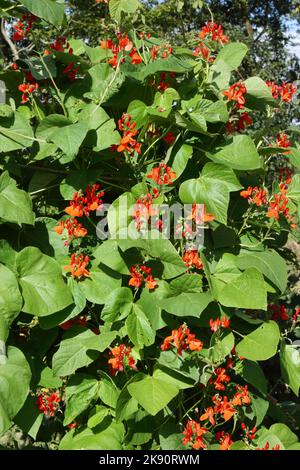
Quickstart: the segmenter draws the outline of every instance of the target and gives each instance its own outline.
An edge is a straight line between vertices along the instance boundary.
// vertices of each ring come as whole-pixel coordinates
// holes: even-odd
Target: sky
[[[293,39],[292,40],[290,45],[289,46],[289,50],[298,56],[300,60],[300,35],[298,31],[297,33],[297,26],[296,22],[291,22],[290,25],[288,33],[292,36]]]

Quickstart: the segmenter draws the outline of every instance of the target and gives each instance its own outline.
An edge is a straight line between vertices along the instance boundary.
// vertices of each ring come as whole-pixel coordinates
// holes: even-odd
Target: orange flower
[[[211,318],[209,323],[211,328],[212,333],[213,332],[217,332],[222,326],[225,330],[226,329],[230,327],[230,321],[228,318],[224,317],[222,319],[218,318],[216,320],[212,319]]]
[[[74,192],[73,199],[70,204],[65,210],[67,214],[73,217],[81,217],[84,215],[89,216],[91,212],[95,211],[102,206],[102,198],[105,192],[100,191],[101,185],[97,183],[87,186],[84,192]]]
[[[194,450],[204,449],[207,447],[203,439],[203,436],[208,432],[206,428],[201,427],[200,424],[193,420],[189,420],[187,423],[183,433],[184,438],[183,439],[183,444],[186,445],[190,444]]]
[[[71,241],[75,238],[79,238],[83,237],[87,235],[87,230],[74,218],[70,219],[68,219],[64,221],[60,221],[59,223],[54,229],[57,234],[61,235],[65,229],[68,233],[69,238]],[[71,209],[73,209],[72,206]]]
[[[249,395],[248,388],[247,384],[245,387],[237,385],[236,387],[237,391],[232,400],[232,404],[235,406],[239,406],[252,404],[251,403],[251,398]]]
[[[129,55],[131,58],[131,63],[135,65],[139,65],[143,61],[142,57],[138,54],[136,49],[135,48],[131,51]]]
[[[233,406],[231,402],[229,401],[227,396],[224,396],[223,399],[220,397],[214,396],[212,399],[215,404],[214,410],[216,414],[217,413],[221,414],[225,421],[227,421],[231,419],[236,412],[236,410]]]
[[[176,179],[176,173],[168,166],[164,163],[160,163],[157,167],[153,167],[151,171],[147,176],[147,178],[152,179],[159,185],[168,185],[172,184],[172,180]]]
[[[126,347],[123,343],[118,346],[112,348],[109,354],[111,358],[107,361],[110,367],[110,374],[114,376],[119,372],[123,372],[126,365],[134,370],[137,370],[136,363],[130,352],[132,351],[131,347]]]
[[[200,421],[210,420],[208,421],[211,423],[213,427],[214,426],[216,422],[214,418],[214,409],[211,407],[210,407],[205,410],[205,413],[200,416]]]
[[[224,34],[222,26],[217,24],[217,23],[208,22],[201,30],[199,34],[200,38],[200,39],[204,39],[206,36],[211,35],[212,40],[215,41],[222,43],[220,44],[225,44],[229,42],[229,38]]]
[[[138,130],[136,128],[136,123],[133,121],[131,121],[131,116],[128,114],[123,114],[122,118],[118,122],[119,130],[123,132],[123,136],[121,140],[120,144],[117,148],[117,152],[121,153],[125,151],[132,155],[136,151],[139,155],[141,152],[141,144],[136,141],[135,137],[138,133]]]
[[[129,286],[134,286],[132,287],[139,288],[143,283],[145,279],[146,287],[150,290],[154,290],[157,286],[157,280],[154,279],[151,274],[151,268],[144,265],[135,265],[130,267],[131,278],[129,281]]]
[[[250,204],[252,203],[259,207],[265,204],[267,204],[267,200],[266,195],[267,195],[266,190],[262,189],[263,188],[253,187],[249,186],[247,190],[243,190],[240,194],[242,198],[248,199],[248,203]]]
[[[161,350],[164,351],[168,350],[175,346],[179,355],[181,355],[183,350],[189,349],[191,351],[200,351],[203,347],[203,343],[199,340],[195,338],[195,334],[191,334],[189,329],[185,324],[180,326],[178,330],[174,329],[170,336],[166,337],[161,347]]]
[[[225,390],[225,386],[224,383],[226,383],[230,382],[231,378],[226,373],[226,369],[222,368],[217,368],[215,372],[215,374],[217,377],[214,381],[214,385],[216,390]]]
[[[231,436],[229,433],[225,433],[225,431],[221,431],[223,432],[217,432],[216,437],[217,440],[220,441],[220,450],[225,451],[230,449],[230,447],[233,443],[232,439],[231,441]]]
[[[203,265],[200,257],[197,250],[186,250],[182,258],[188,268],[193,268],[193,267],[199,270],[201,270],[203,269]]]
[[[64,268],[67,271],[71,271],[71,273],[72,277],[76,278],[89,277],[90,273],[86,268],[89,262],[89,257],[82,254],[78,255],[77,257],[75,253],[73,253],[71,257],[71,261],[69,265]]]
[[[240,82],[238,82],[233,85],[226,91],[223,92],[223,95],[227,97],[229,101],[234,101],[237,103],[237,107],[240,109],[244,108],[245,104],[245,96],[247,92],[246,88],[244,84]]]

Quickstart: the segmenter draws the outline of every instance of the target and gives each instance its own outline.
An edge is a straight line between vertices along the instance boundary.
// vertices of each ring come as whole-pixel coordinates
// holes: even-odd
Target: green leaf
[[[253,361],[245,360],[241,362],[239,368],[235,371],[242,376],[245,381],[249,383],[262,393],[265,395],[268,389],[268,383],[262,370],[259,364]]]
[[[171,281],[170,284],[171,291],[175,294],[184,293],[197,293],[202,292],[202,276],[198,274],[194,274],[186,273],[181,276]]]
[[[213,300],[209,292],[201,293],[185,293],[183,292],[176,296],[170,297],[163,299],[159,302],[159,306],[168,312],[172,314],[180,317],[191,316],[199,318],[201,314],[205,309]]]
[[[84,140],[88,131],[88,125],[85,121],[81,121],[75,124],[69,119],[61,115],[54,114],[46,117],[38,126],[36,134],[39,139],[44,139],[57,145],[65,154],[71,158],[75,157],[79,151],[80,147]]]
[[[94,151],[98,152],[120,142],[120,138],[119,134],[116,130],[116,125],[114,119],[110,118],[108,114],[100,107],[93,103],[90,103],[84,107],[82,111],[78,116],[79,121],[87,124],[89,131],[85,140],[84,141],[84,145],[88,147],[92,147]]]
[[[223,305],[227,307],[231,307],[251,309],[260,309],[267,310],[267,289],[262,274],[256,268],[250,267],[239,276],[235,276],[230,281],[228,278],[228,284],[226,284],[222,287],[217,287],[217,300]]]
[[[94,409],[88,420],[88,424],[87,422],[88,427],[92,429],[99,425],[101,423],[102,423],[109,413],[110,410],[108,408],[101,405],[97,405]]]
[[[172,110],[172,106],[173,102],[179,99],[180,97],[178,93],[175,89],[171,88],[167,88],[163,93],[157,92],[155,96],[153,105],[148,107],[147,111],[150,116],[157,116],[161,118],[167,118]]]
[[[260,168],[262,164],[258,153],[255,145],[253,141],[249,136],[245,135],[238,135],[233,137],[229,144],[225,145],[220,148],[214,153],[207,153],[208,158],[212,160],[217,163],[223,164],[228,167],[237,170],[254,170]]]
[[[64,425],[66,426],[71,423],[78,416],[91,405],[91,403],[96,397],[98,393],[100,384],[98,380],[91,376],[84,374],[75,374],[68,382],[65,392],[66,407],[65,412]]]
[[[45,367],[41,372],[40,378],[38,384],[38,385],[42,387],[56,389],[54,388],[59,388],[61,387],[63,383],[61,379],[59,377],[55,377],[53,373],[53,370],[49,367]]]
[[[127,112],[131,117],[132,121],[136,122],[136,128],[139,129],[144,125],[147,119],[147,105],[143,102],[139,100],[133,100],[129,105]]]
[[[215,363],[223,362],[227,355],[231,352],[234,347],[235,343],[235,339],[233,333],[229,332],[224,332],[221,337],[213,334],[210,345],[212,348],[210,352],[210,356],[211,360]]]
[[[284,293],[286,289],[287,285],[287,279],[288,275],[287,270],[287,266],[285,261],[276,251],[272,250],[264,251],[265,252],[257,251],[250,251],[242,250],[238,256],[236,262],[239,269],[244,270],[250,267],[255,267],[268,279]]]
[[[182,450],[186,450],[186,446],[183,445],[182,440],[182,432],[180,427],[177,421],[173,419],[169,420],[159,428],[159,440],[161,449],[166,451],[175,450],[173,451]]]
[[[189,160],[191,159],[193,154],[193,150],[192,146],[185,144],[184,144],[180,146],[180,147],[175,154],[175,155],[171,157],[170,161],[167,163],[172,166],[172,170],[175,171],[176,175],[176,179],[178,179],[184,171],[187,165]]]
[[[116,417],[117,421],[122,421],[126,420],[132,416],[138,409],[138,403],[136,399],[132,397],[129,393],[126,385],[122,390],[118,398],[116,406]]]
[[[242,188],[233,171],[225,166],[213,163],[207,163],[203,168],[202,172],[198,179],[190,179],[181,184],[179,192],[180,199],[184,203],[191,204],[196,203],[201,204],[205,204],[208,213],[212,213],[219,222],[226,224],[227,222],[227,213],[229,202],[229,198],[230,192],[236,191]]]
[[[94,428],[93,429],[85,428],[76,433],[72,430],[65,434],[59,445],[59,450],[110,450],[108,451],[117,450],[123,450],[122,444],[125,430],[123,424],[113,422],[107,427],[103,428],[102,423]]]
[[[120,390],[119,390],[114,382],[111,377],[101,370],[100,373],[101,378],[99,392],[98,394],[103,403],[112,408],[116,408],[117,402],[120,394]]]
[[[93,253],[93,256],[98,264],[103,264],[114,270],[122,274],[129,274],[129,269],[127,265],[131,263],[132,259],[127,259],[119,248],[118,243],[114,240],[106,240],[100,245],[99,245]]]
[[[284,445],[286,449],[288,449],[299,441],[298,440],[297,435],[292,432],[286,424],[280,423],[275,423],[270,427],[269,431],[275,434],[280,440]]]
[[[92,334],[94,335],[88,338],[84,339],[80,341],[82,345],[84,345],[87,349],[91,350],[95,350],[101,352],[105,351],[111,344],[115,339],[117,335],[117,331],[111,331],[113,332],[108,331],[110,332],[103,332],[99,335]]]
[[[253,410],[256,420],[255,426],[258,427],[263,421],[265,417],[268,410],[270,404],[269,401],[262,399],[264,398],[253,396],[255,395],[251,394],[251,406]]]
[[[218,54],[212,67],[213,70],[217,72],[231,72],[237,69],[241,64],[244,58],[248,51],[248,47],[244,44],[239,42],[231,42],[223,47]]]
[[[283,378],[286,383],[291,389],[298,398],[299,393],[300,383],[300,354],[299,350],[295,347],[291,345],[286,345],[283,341],[280,350],[280,363],[282,375]]]
[[[108,274],[104,272],[96,271],[92,271],[89,278],[86,278],[82,284],[82,289],[88,301],[93,303],[102,305],[106,303],[108,297],[112,291],[120,286],[121,282],[120,278],[115,278]]]
[[[15,318],[16,318],[21,310],[23,302],[22,297],[20,293],[17,280],[15,276],[12,271],[3,265],[0,264],[0,322],[4,321],[8,329]],[[0,337],[0,339],[4,339]]]
[[[266,105],[276,106],[276,101],[273,97],[270,89],[264,81],[259,77],[252,77],[245,80],[245,85],[247,90],[246,101],[246,106],[252,109],[263,110]]]
[[[110,0],[109,5],[109,10],[111,17],[119,23],[120,22],[122,17],[122,13],[132,14],[136,12],[137,10],[141,5],[139,1],[137,0]]]
[[[68,287],[65,283],[62,276],[60,267],[54,259],[43,254],[39,249],[32,247],[26,247],[17,256],[16,263],[24,304],[22,310],[27,313],[38,316],[46,316],[63,309],[72,303],[72,296]]]
[[[300,174],[295,174],[292,179],[292,181],[290,185],[289,186],[287,193],[287,197],[293,201],[294,201],[299,204],[300,202]]]
[[[16,423],[19,428],[27,435],[31,436],[35,440],[43,420],[43,413],[40,412],[36,403],[36,398],[29,395],[21,409],[18,413],[14,418],[14,423]]]
[[[13,151],[18,150],[32,146],[34,140],[33,131],[28,120],[26,120],[21,113],[15,111],[13,119],[6,119],[4,123],[1,119],[0,132],[0,153],[5,153]]]
[[[65,6],[64,2],[58,2],[55,0],[22,0],[22,4],[32,13],[36,16],[41,18],[54,25],[55,26],[60,26],[64,20],[65,14]]]
[[[101,313],[101,318],[106,322],[113,322],[121,320],[127,317],[132,310],[133,302],[133,298],[132,291],[127,287],[119,287],[111,292],[107,299],[104,307]]]
[[[130,339],[137,348],[142,348],[145,346],[149,346],[155,342],[155,334],[147,317],[141,308],[141,307],[136,304],[133,304],[131,313],[127,318],[125,323],[127,330],[128,335]]]
[[[60,344],[59,348],[53,357],[52,363],[53,375],[62,377],[70,375],[80,368],[88,365],[94,361],[100,354],[96,351],[89,351],[87,345],[86,347],[83,340],[89,339],[95,336],[92,331],[78,327],[73,327],[64,337]]]
[[[9,428],[12,420],[22,407],[26,399],[29,392],[29,386],[31,378],[31,371],[25,357],[21,351],[14,347],[10,346],[7,352],[7,356],[0,356],[0,436],[4,434]]]
[[[128,237],[127,232],[129,223],[132,221],[131,210],[134,206],[136,200],[134,196],[131,192],[125,192],[118,198],[112,203],[107,213],[107,217],[108,225],[110,233],[110,238],[114,240],[121,238],[123,233],[125,239]]]
[[[298,143],[296,143],[296,147],[292,147],[290,152],[288,155],[288,157],[292,164],[298,169],[300,169],[300,147]]]
[[[15,180],[10,177],[6,170],[0,177],[0,218],[8,222],[13,222],[20,225],[25,224],[33,225],[35,217],[32,208],[32,203],[29,195],[24,191],[17,188]]]
[[[62,196],[67,200],[72,200],[75,192],[85,189],[89,185],[91,185],[98,181],[98,177],[101,177],[103,170],[99,169],[90,170],[70,171],[67,176],[62,182],[60,186],[60,191]]]
[[[179,391],[177,387],[158,378],[157,379],[154,374],[153,376],[146,376],[141,380],[137,382],[132,383],[128,385],[128,390],[131,396],[135,398],[140,405],[149,413],[154,416],[161,410],[177,395]]]
[[[278,325],[274,321],[270,321],[263,324],[241,340],[236,347],[237,354],[250,360],[257,361],[261,361],[266,360],[272,357],[276,354],[277,350],[278,343],[280,338],[280,331]]]
[[[121,86],[123,82],[124,78],[122,74],[118,73],[108,64],[104,64],[100,63],[102,64],[97,64],[88,70],[88,72],[92,80],[92,83],[89,92],[84,93],[84,97],[88,98],[95,101],[98,105],[98,106],[104,103],[118,91]]]

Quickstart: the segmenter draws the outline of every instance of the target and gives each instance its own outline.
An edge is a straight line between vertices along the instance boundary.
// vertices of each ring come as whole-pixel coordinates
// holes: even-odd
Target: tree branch
[[[19,54],[17,49],[13,42],[11,40],[6,31],[5,26],[5,20],[3,17],[1,20],[1,33],[3,38],[8,45],[12,53],[13,59],[15,61],[19,59]]]

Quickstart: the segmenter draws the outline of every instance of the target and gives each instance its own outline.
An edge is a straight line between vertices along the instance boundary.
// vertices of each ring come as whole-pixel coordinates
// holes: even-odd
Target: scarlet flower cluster
[[[267,81],[266,83],[270,89],[274,98],[276,99],[281,98],[282,101],[287,102],[291,102],[294,95],[297,90],[297,88],[291,83],[289,83],[283,82],[281,86],[277,85],[273,82]]]
[[[196,338],[195,334],[192,334],[186,324],[183,324],[177,329],[172,330],[172,334],[164,339],[164,341],[161,346],[161,350],[164,351],[174,348],[176,348],[179,355],[182,355],[182,351],[189,349],[190,352],[195,351],[200,351],[203,347],[203,342]]]
[[[169,131],[163,138],[163,139],[167,144],[171,146],[175,142],[176,138],[176,136],[173,132]]]
[[[281,444],[277,444],[270,449],[270,445],[269,442],[266,442],[265,446],[261,448],[257,448],[254,450],[271,450],[276,451],[281,450],[280,445]]]
[[[253,125],[253,121],[249,114],[245,111],[238,115],[236,119],[232,118],[227,124],[226,127],[228,133],[241,132],[246,129],[246,126],[251,125]]]
[[[101,198],[104,196],[104,192],[100,191],[101,185],[97,183],[92,185],[88,185],[84,192],[75,192],[72,200],[69,205],[65,210],[67,214],[73,217],[83,217],[83,215],[89,216],[91,212],[96,211],[100,207],[101,207],[103,202]]]
[[[69,218],[66,220],[60,221],[56,227],[54,227],[55,232],[60,235],[66,230],[70,241],[73,241],[74,239],[83,237],[87,235],[87,230],[80,224],[76,218]]]
[[[33,26],[34,21],[36,21],[37,17],[32,14],[26,14],[22,16],[22,21],[20,20],[15,24],[13,25],[14,33],[12,37],[13,41],[20,41],[24,40],[31,30]]]
[[[196,57],[197,57],[201,56],[205,61],[206,59],[209,63],[213,63],[215,59],[211,56],[211,50],[202,42],[200,42],[198,47],[193,51],[193,55]]]
[[[54,392],[49,394],[49,389],[42,389],[42,393],[37,396],[36,404],[41,412],[43,412],[45,416],[49,417],[53,417],[58,409],[59,409],[59,404],[61,400],[60,396],[56,393]]]
[[[152,179],[159,185],[171,185],[173,181],[172,180],[176,179],[176,172],[172,171],[172,168],[168,166],[164,163],[159,163],[158,167],[153,167],[151,171],[147,176],[147,178]]]
[[[229,101],[233,101],[236,102],[236,105],[238,109],[243,109],[245,106],[245,96],[247,92],[247,90],[244,84],[240,82],[236,82],[238,83],[233,84],[228,90],[223,92],[223,95],[227,97]]]
[[[176,77],[176,73],[174,72],[163,72],[161,73],[160,74],[158,84],[155,78],[151,83],[151,84],[153,88],[157,88],[158,91],[164,91],[169,88],[173,86],[173,81]]]
[[[64,53],[71,55],[73,54],[73,49],[70,45],[65,36],[60,38],[57,38],[50,46],[51,50],[59,52]],[[75,66],[75,63],[76,62],[72,61],[63,69],[62,73],[67,76],[70,80],[70,81],[74,81],[79,70],[79,68]],[[52,53],[46,49],[45,54],[46,55],[48,55]]]
[[[72,277],[80,279],[83,277],[89,277],[90,273],[86,268],[89,263],[89,257],[82,254],[76,255],[76,253],[73,253],[71,257],[70,264],[71,265],[66,266],[64,269],[71,272]]]
[[[150,290],[154,290],[157,286],[157,280],[154,279],[151,273],[152,272],[151,268],[144,265],[135,265],[130,267],[131,278],[129,281],[129,286],[135,287],[136,288],[140,288],[145,280],[146,287]]]
[[[65,322],[59,325],[60,328],[66,331],[70,329],[75,325],[80,325],[78,326],[86,327],[87,323],[87,321],[85,317],[83,316],[78,316],[78,317],[68,320]]]
[[[173,48],[171,46],[163,44],[159,45],[155,45],[151,50],[151,57],[153,61],[157,60],[157,58],[167,59],[173,52]]]
[[[140,196],[136,201],[133,212],[132,211],[132,216],[134,220],[137,231],[141,231],[147,229],[151,218],[158,215],[158,210],[153,203],[153,199],[156,199],[159,195],[158,191],[155,187],[152,191],[152,195],[151,192],[144,196]],[[157,228],[160,229],[160,219],[157,222]]]
[[[300,315],[300,307],[299,307],[297,308],[296,308],[295,312],[292,316],[293,321],[296,322],[298,319]]]
[[[268,304],[268,309],[271,314],[271,319],[277,321],[277,320],[282,321],[286,321],[290,319],[289,315],[288,315],[286,307],[283,305]]]
[[[125,367],[127,366],[134,370],[137,370],[136,363],[135,359],[131,356],[132,347],[127,347],[123,343],[118,346],[112,348],[109,354],[110,358],[108,362],[110,369],[110,374],[113,376],[117,375],[118,372],[123,372]]]
[[[185,263],[186,267],[190,268],[188,269],[195,268],[201,271],[203,268],[203,264],[200,256],[199,255],[198,250],[186,250],[183,255],[182,259]]]
[[[119,52],[129,52],[129,56],[131,59],[131,63],[135,65],[139,65],[143,60],[136,48],[133,47],[133,44],[126,33],[120,34],[122,33],[117,33],[118,44],[115,44],[111,38],[106,41],[101,41],[101,48],[111,50],[114,56],[107,61],[113,68],[117,68],[118,64],[125,62],[125,57],[119,58]]]
[[[267,194],[266,190],[263,189],[258,187],[253,187],[249,186],[247,190],[243,190],[240,194],[243,198],[247,199],[249,204],[253,204],[259,207],[265,204],[267,204]]]
[[[211,318],[209,323],[212,332],[216,332],[221,328],[228,329],[230,326],[230,319],[223,317],[222,319],[218,318],[216,320],[212,319]]]
[[[135,138],[139,132],[136,128],[136,122],[132,121],[130,114],[123,114],[122,118],[118,122],[119,131],[123,132],[123,136],[121,140],[120,144],[117,148],[117,152],[121,153],[125,151],[130,155],[136,152],[141,155],[141,143],[138,143]]]
[[[28,102],[30,97],[33,93],[39,89],[39,85],[34,78],[31,73],[32,72],[26,72],[26,82],[18,86],[18,90],[22,92],[22,104],[24,104]]]
[[[229,38],[224,33],[222,25],[218,25],[217,23],[208,22],[205,26],[203,26],[199,34],[201,40],[202,39],[203,39],[207,37],[207,36],[211,36],[212,41],[214,41],[218,42],[222,44],[225,44],[229,42]]]
[[[291,142],[286,134],[281,132],[282,133],[278,133],[277,138],[276,145],[279,147],[283,148],[287,148],[291,147],[292,143]],[[286,151],[288,152],[284,152],[284,155],[287,155],[292,152],[290,151]]]

